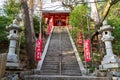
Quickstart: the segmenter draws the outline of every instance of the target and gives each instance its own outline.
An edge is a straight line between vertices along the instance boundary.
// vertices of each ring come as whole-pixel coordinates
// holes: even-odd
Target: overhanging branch
[[[115,4],[120,1],[120,0],[109,0],[107,3],[106,7],[104,8],[104,12],[102,13],[102,17],[100,21],[96,26],[97,26],[97,29],[99,29],[102,25],[103,22],[106,18],[109,12],[111,7]]]

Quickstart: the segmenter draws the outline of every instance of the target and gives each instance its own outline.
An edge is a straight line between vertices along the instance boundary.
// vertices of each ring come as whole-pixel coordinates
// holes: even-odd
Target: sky
[[[1,9],[5,0],[0,0],[0,7]]]

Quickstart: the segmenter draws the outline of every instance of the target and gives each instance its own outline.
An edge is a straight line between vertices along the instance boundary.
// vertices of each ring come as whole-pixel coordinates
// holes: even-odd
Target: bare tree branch
[[[102,17],[100,21],[97,25],[97,29],[99,29],[102,25],[103,22],[107,16],[109,12],[111,7],[115,4],[120,1],[120,0],[110,0],[106,3],[108,4],[106,5],[102,14]]]
[[[73,5],[67,4],[65,4],[62,0],[62,5],[69,8],[71,12],[74,8]]]

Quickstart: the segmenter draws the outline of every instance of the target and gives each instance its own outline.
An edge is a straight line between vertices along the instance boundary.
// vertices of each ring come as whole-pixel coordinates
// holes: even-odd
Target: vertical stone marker
[[[6,65],[6,58],[7,54],[5,53],[1,53],[3,54],[0,54],[0,80],[1,80],[1,78],[3,78],[5,73]]]
[[[16,49],[16,45],[19,40],[20,36],[19,38],[19,35],[22,30],[20,26],[19,25],[18,19],[15,19],[12,24],[6,27],[7,30],[9,30],[9,35],[7,36],[10,41],[8,54],[7,57],[7,66],[10,67],[8,66],[12,67],[16,67],[20,66],[18,64],[18,60],[19,62],[17,54],[15,53]]]
[[[111,34],[111,31],[113,31],[113,27],[112,27],[109,25],[107,25],[107,21],[105,21],[104,20],[103,25],[104,26],[100,27],[99,33],[102,33],[102,38],[101,39],[105,44],[106,55],[104,56],[103,61],[101,61],[100,69],[103,70],[117,69],[120,67],[120,61],[118,57],[114,54],[113,53],[111,40],[112,42],[114,38]]]

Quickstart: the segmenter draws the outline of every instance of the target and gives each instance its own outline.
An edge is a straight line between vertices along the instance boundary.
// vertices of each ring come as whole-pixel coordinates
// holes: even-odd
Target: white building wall
[[[52,3],[51,2],[51,0],[43,0],[43,5],[46,4]]]

